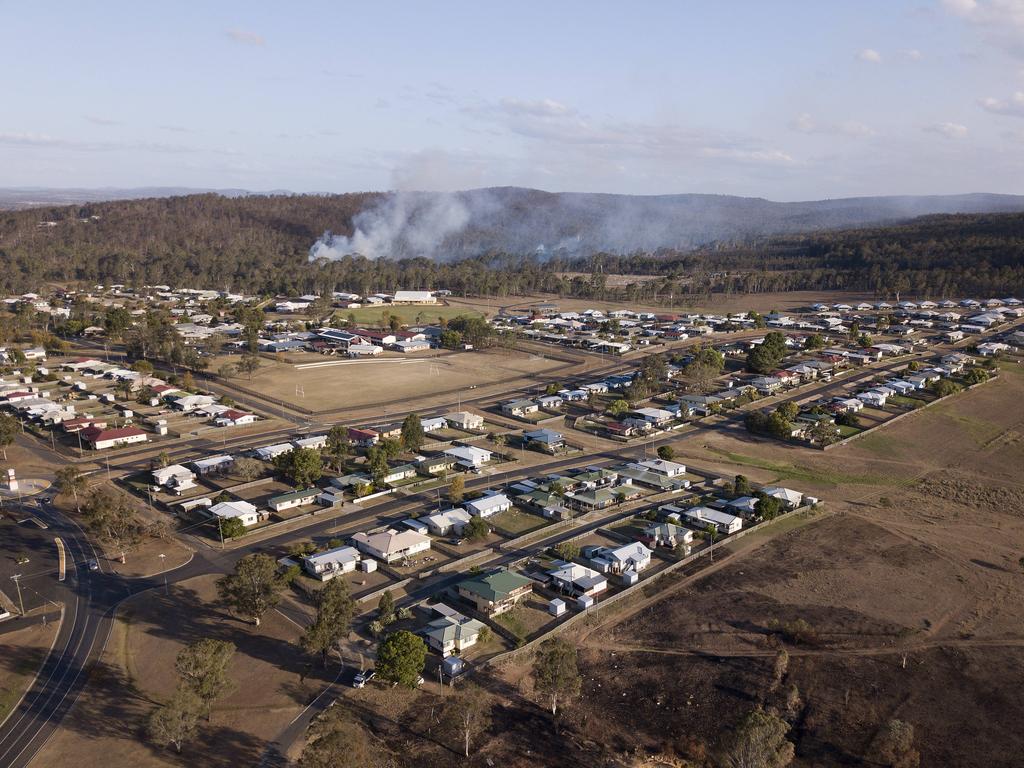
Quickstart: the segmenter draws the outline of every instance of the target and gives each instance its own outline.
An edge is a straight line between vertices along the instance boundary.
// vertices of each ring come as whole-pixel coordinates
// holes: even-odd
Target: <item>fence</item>
[[[651,580],[642,581],[604,599],[591,608],[573,615],[550,630],[520,647],[492,657],[481,663],[481,666],[501,663],[533,651],[541,642],[583,621],[605,607],[635,595],[637,591],[646,587],[654,581],[682,568],[711,553],[712,548],[705,548],[677,561],[666,567]],[[731,535],[718,546],[735,541],[778,522],[810,511],[812,506],[803,506],[778,516],[771,520],[762,522]]]
[[[890,419],[872,428],[863,430],[840,441],[822,447],[822,451],[828,451],[874,433],[880,429],[888,426],[900,420],[929,408],[939,403],[945,402],[954,397],[998,378],[998,374],[993,374],[986,381],[967,386],[961,391],[945,397],[938,398],[919,407],[897,415]]]

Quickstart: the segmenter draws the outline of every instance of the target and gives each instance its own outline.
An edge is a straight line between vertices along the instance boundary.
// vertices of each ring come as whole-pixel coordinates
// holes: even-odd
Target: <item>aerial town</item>
[[[1020,768],[1024,763],[1024,90],[1024,0],[526,2],[74,3],[7,3],[0,26],[5,78],[0,111],[0,768]]]
[[[10,296],[3,301],[8,332],[0,391],[5,446],[21,437],[56,470],[53,484],[34,479],[14,463],[5,476],[5,499],[24,503],[4,531],[32,530],[59,545],[45,556],[58,558],[59,581],[26,578],[39,562],[4,563],[4,616],[68,622],[57,597],[70,571],[98,584],[64,636],[69,659],[86,659],[116,620],[109,610],[130,592],[153,588],[163,623],[189,622],[190,603],[216,586],[235,619],[257,634],[266,622],[294,644],[275,664],[293,665],[312,649],[342,662],[325,683],[351,697],[385,681],[440,688],[481,677],[649,593],[673,573],[698,574],[748,537],[827,513],[830,500],[800,481],[761,483],[680,456],[715,433],[740,434],[815,455],[888,429],[888,424],[997,378],[1006,366],[1019,366],[1024,345],[1024,305],[1017,298],[822,302],[769,312],[654,312],[624,307],[563,310],[554,301],[529,302],[485,316],[464,310],[448,291],[258,297],[171,286],[94,285],[91,289]],[[54,529],[44,511],[56,504],[81,512],[73,528]],[[328,596],[345,601],[340,629],[320,628]],[[325,695],[302,710],[307,724],[334,699]],[[396,637],[409,646],[398,664],[388,647]],[[143,644],[138,652],[166,656],[173,648]],[[261,581],[255,593],[235,582]]]

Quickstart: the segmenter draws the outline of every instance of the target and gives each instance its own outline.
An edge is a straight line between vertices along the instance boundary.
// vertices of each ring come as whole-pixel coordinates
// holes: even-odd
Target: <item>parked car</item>
[[[354,678],[352,684],[353,688],[363,688],[365,684],[375,677],[375,670],[365,670],[357,673]]]

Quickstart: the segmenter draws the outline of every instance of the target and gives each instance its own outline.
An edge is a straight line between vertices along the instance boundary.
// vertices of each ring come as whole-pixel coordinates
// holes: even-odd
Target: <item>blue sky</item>
[[[553,190],[642,193],[709,192],[794,200],[869,194],[987,192],[1024,193],[1024,0],[693,2],[461,2],[218,2],[142,3],[1,3],[0,186],[182,186],[336,192],[377,189],[444,189],[513,184]]]

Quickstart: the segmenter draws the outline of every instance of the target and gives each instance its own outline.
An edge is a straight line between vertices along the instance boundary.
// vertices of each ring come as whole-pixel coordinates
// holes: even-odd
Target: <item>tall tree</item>
[[[489,728],[491,716],[491,704],[485,691],[471,683],[465,683],[456,695],[448,699],[445,709],[445,716],[450,726],[459,736],[465,756],[469,757],[473,740]]]
[[[418,451],[424,442],[425,437],[420,416],[415,413],[410,413],[403,422],[401,433],[401,442],[404,449],[410,451]]]
[[[253,619],[255,625],[259,627],[262,616],[279,602],[286,581],[278,572],[276,561],[269,554],[255,553],[244,557],[237,562],[233,572],[221,578],[217,583],[219,595],[228,605]]]
[[[338,647],[348,633],[355,610],[355,603],[351,596],[347,582],[343,579],[337,577],[330,580],[316,595],[317,614],[314,620],[307,628],[302,638],[303,648],[308,652],[321,654],[323,665],[327,666],[328,656],[331,650]]]
[[[422,638],[406,630],[401,630],[386,636],[379,646],[377,662],[377,674],[383,679],[411,688],[416,687],[424,667],[426,656],[426,646]]]
[[[83,508],[83,515],[88,525],[103,540],[110,543],[119,553],[121,563],[125,562],[127,549],[138,541],[141,532],[141,528],[130,500],[123,492],[112,486],[102,485],[92,491]]]
[[[177,656],[175,668],[183,684],[197,696],[205,708],[207,719],[211,716],[213,702],[231,691],[234,685],[228,675],[230,664],[235,652],[235,645],[231,642],[208,638],[186,646]]]
[[[151,740],[162,745],[173,744],[179,754],[183,745],[195,734],[202,704],[196,695],[187,688],[179,687],[170,700],[153,711],[150,716],[147,725],[147,731]]]
[[[786,738],[789,728],[788,724],[778,717],[760,710],[755,710],[747,715],[739,725],[726,756],[726,765],[730,768],[784,768],[792,762],[794,755],[794,747]]]
[[[559,702],[579,695],[582,681],[578,668],[576,647],[563,638],[556,637],[543,641],[534,658],[533,673],[537,689],[541,694],[550,697],[551,713],[556,716]]]
[[[0,413],[0,450],[2,450],[4,460],[7,461],[7,449],[15,440],[18,433],[21,429],[21,425],[15,417],[7,413]]]
[[[448,494],[449,501],[453,504],[458,504],[463,500],[465,492],[465,483],[464,478],[460,475],[455,475],[449,483]]]
[[[70,494],[73,498],[76,506],[76,510],[81,514],[80,494],[84,493],[87,487],[87,479],[80,471],[76,465],[70,464],[62,467],[55,472],[55,482],[61,494]]]

